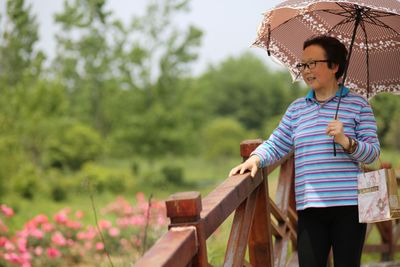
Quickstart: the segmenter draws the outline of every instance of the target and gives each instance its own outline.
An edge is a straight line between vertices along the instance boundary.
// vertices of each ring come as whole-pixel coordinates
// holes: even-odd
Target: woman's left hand
[[[332,120],[334,121],[329,122],[327,127],[326,130],[326,134],[334,137],[334,141],[339,144],[343,146],[343,147],[347,147],[348,145],[348,138],[345,136],[344,131],[343,123],[341,121],[337,120]]]

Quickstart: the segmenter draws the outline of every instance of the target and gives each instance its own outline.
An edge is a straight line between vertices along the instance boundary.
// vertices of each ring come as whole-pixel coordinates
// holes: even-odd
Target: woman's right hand
[[[244,172],[248,170],[251,172],[251,176],[254,177],[255,177],[256,173],[257,173],[258,167],[260,164],[260,159],[257,155],[253,155],[244,162],[231,169],[229,176],[232,176],[239,173],[239,174],[243,174]]]

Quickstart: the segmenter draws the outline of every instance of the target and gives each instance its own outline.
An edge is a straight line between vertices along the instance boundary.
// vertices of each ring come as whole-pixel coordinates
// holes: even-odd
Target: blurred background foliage
[[[11,231],[18,229],[29,219],[40,213],[51,214],[66,206],[92,213],[89,196],[96,196],[96,203],[100,208],[115,199],[115,195],[124,195],[130,200],[139,191],[160,199],[178,191],[199,191],[206,194],[226,177],[230,168],[239,162],[239,144],[243,139],[267,138],[279,122],[288,105],[295,99],[304,95],[307,90],[302,83],[292,83],[287,71],[271,70],[264,61],[249,52],[230,57],[208,67],[203,73],[192,75],[191,68],[197,59],[203,35],[203,31],[194,25],[177,25],[173,17],[189,11],[190,0],[150,0],[143,16],[134,16],[128,25],[106,9],[106,0],[85,0],[65,1],[63,10],[53,18],[60,30],[56,35],[56,52],[54,58],[48,58],[47,52],[38,50],[38,21],[29,4],[23,0],[7,0],[0,33],[0,202],[11,206],[16,212]],[[400,96],[381,94],[371,101],[378,123],[380,140],[383,150],[382,158],[400,169]],[[210,248],[210,260],[215,263],[223,258],[226,243],[222,239]],[[277,176],[272,176],[269,181],[272,197]],[[89,216],[86,223],[93,223]]]
[[[240,160],[238,149],[240,141],[245,139],[266,138],[278,123],[287,106],[295,99],[304,95],[307,89],[300,83],[292,83],[288,72],[272,70],[260,59],[250,52],[227,58],[215,65],[211,65],[201,74],[193,75],[190,68],[197,59],[203,32],[194,25],[177,25],[173,18],[189,11],[189,0],[153,0],[148,2],[145,14],[133,17],[130,23],[125,23],[106,8],[106,0],[87,0],[65,1],[63,10],[53,18],[60,30],[56,35],[57,49],[53,59],[37,48],[39,24],[31,6],[23,0],[8,0],[3,14],[3,26],[0,31],[0,200],[16,199],[15,194],[30,201],[38,195],[46,196],[57,202],[68,200],[72,195],[82,193],[85,183],[89,181],[96,192],[115,194],[125,192],[131,194],[140,190],[160,192],[167,186],[172,187],[163,196],[177,190],[187,189],[204,191],[222,180],[232,165]],[[390,157],[400,151],[400,97],[391,95],[379,95],[371,101],[378,121],[380,141]],[[13,205],[18,211],[18,200]]]

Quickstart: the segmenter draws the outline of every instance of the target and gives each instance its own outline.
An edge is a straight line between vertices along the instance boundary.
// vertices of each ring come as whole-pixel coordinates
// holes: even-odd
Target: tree
[[[32,13],[31,5],[26,5],[25,0],[6,1],[6,10],[4,20],[4,27],[0,28],[0,90],[1,94],[0,101],[0,149],[1,153],[0,162],[0,181],[4,179],[9,179],[16,172],[20,169],[22,165],[35,160],[34,152],[28,148],[34,139],[30,134],[34,129],[38,130],[38,125],[32,122],[35,121],[34,110],[37,106],[32,107],[29,102],[39,80],[42,69],[42,63],[44,59],[44,54],[40,51],[35,49],[35,45],[38,40],[38,25],[35,17]],[[5,188],[6,184],[2,183],[0,187]]]
[[[376,96],[371,100],[371,104],[373,108],[374,114],[375,114],[378,126],[378,135],[381,142],[381,145],[385,146],[387,144],[391,144],[394,142],[385,142],[390,139],[394,141],[393,139],[393,131],[395,131],[396,126],[394,125],[399,124],[398,115],[396,118],[396,113],[400,112],[400,97],[387,93],[383,93]],[[393,126],[394,130],[393,128],[392,134],[391,132],[392,137],[387,138],[387,136]]]
[[[112,13],[105,9],[105,0],[77,0],[72,4],[65,0],[64,11],[56,15],[56,20],[64,29],[57,37],[59,49],[54,63],[56,74],[65,86],[71,103],[71,115],[90,125],[99,131],[103,137],[111,139],[110,143],[119,148],[127,146],[137,153],[145,153],[156,150],[158,155],[174,151],[181,151],[182,142],[177,133],[186,133],[186,123],[179,114],[184,114],[179,106],[180,99],[183,92],[180,81],[189,71],[189,66],[197,57],[196,49],[200,44],[202,34],[200,30],[190,25],[183,29],[176,26],[174,19],[176,14],[188,11],[188,1],[176,0],[161,1],[153,0],[148,3],[145,15],[133,17],[131,25],[126,26],[118,19],[113,18]],[[74,38],[78,34],[78,39]]]
[[[36,21],[36,17],[32,14],[32,9],[31,5],[25,5],[25,0],[8,0],[6,6],[5,27],[0,29],[0,83],[2,88],[0,90],[4,91],[6,87],[9,88],[15,85],[25,79],[36,79],[40,75],[42,68],[42,63],[44,59],[44,54],[41,52],[34,49],[34,45],[38,40],[38,25]]]
[[[216,66],[211,66],[205,74],[201,77],[199,82],[203,90],[203,95],[207,100],[208,105],[211,107],[211,113],[215,116],[227,116],[235,118],[240,122],[248,129],[255,129],[260,130],[265,121],[274,116],[282,114],[286,109],[290,102],[302,94],[298,84],[292,84],[289,76],[286,72],[271,72],[263,62],[251,53],[245,53],[235,58],[229,58]]]
[[[108,39],[111,26],[111,13],[105,9],[105,0],[77,0],[72,3],[69,1],[64,1],[64,10],[60,13],[56,14],[55,19],[63,30],[57,34],[56,38],[58,43],[57,48],[57,54],[53,64],[55,75],[65,87],[70,103],[70,115],[92,126],[104,135],[108,131],[109,125],[104,115],[106,102],[112,94],[114,89],[110,84],[113,80],[113,73],[111,67],[111,61],[113,60],[112,47]]]

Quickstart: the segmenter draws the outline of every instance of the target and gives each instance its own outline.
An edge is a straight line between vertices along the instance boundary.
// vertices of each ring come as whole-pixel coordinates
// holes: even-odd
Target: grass
[[[199,191],[204,197],[214,188],[226,178],[231,167],[240,162],[240,158],[235,158],[219,159],[216,161],[207,160],[200,158],[187,157],[178,159],[170,158],[166,158],[151,162],[140,159],[136,161],[140,167],[138,173],[135,177],[145,176],[147,178],[136,178],[140,180],[135,182],[136,186],[132,192],[121,192],[120,194],[133,204],[135,201],[135,196],[137,192],[144,192],[148,198],[152,193],[154,199],[159,200],[163,200],[173,193],[184,191]],[[81,210],[85,213],[84,222],[89,224],[93,224],[93,212],[90,199],[90,193],[85,189],[78,192],[69,192],[66,200],[58,202],[52,201],[47,194],[40,192],[36,193],[33,199],[25,199],[16,194],[11,192],[2,197],[0,202],[12,207],[15,211],[17,215],[10,219],[11,227],[11,231],[21,229],[25,222],[38,214],[44,214],[50,217],[63,208],[68,207],[73,211]],[[170,164],[181,166],[183,170],[183,184],[172,184],[162,183],[161,186],[156,186],[154,180],[160,180],[160,169]],[[107,192],[97,193],[93,193],[96,206],[98,212],[103,207],[116,199],[117,195]],[[100,164],[110,168],[130,169],[132,164],[132,160],[120,160],[116,161],[110,160]]]

